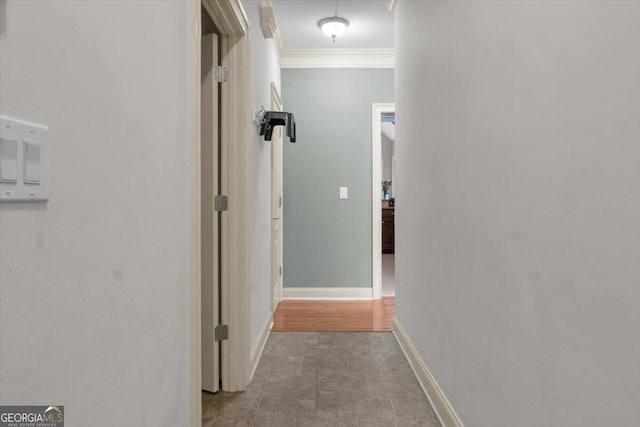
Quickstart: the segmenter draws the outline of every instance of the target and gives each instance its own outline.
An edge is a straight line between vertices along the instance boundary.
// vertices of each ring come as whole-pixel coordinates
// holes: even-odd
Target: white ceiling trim
[[[284,50],[281,55],[280,62],[282,68],[395,68],[395,49],[329,49],[300,49],[298,50]]]
[[[277,30],[277,26],[274,8],[269,6],[264,6],[260,8],[260,19],[261,27],[264,38],[268,39],[273,38]]]
[[[285,52],[283,45],[282,39],[279,31],[277,29],[274,34],[273,41],[274,39],[276,50],[277,55],[280,63],[282,62],[282,57],[284,56]]]

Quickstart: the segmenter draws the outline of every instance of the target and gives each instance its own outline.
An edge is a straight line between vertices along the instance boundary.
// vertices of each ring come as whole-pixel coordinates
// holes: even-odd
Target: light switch
[[[0,138],[0,182],[14,183],[17,182],[18,174],[18,141],[12,139]]]
[[[340,199],[348,199],[348,187],[340,187]]]
[[[46,202],[49,198],[49,177],[48,154],[49,150],[48,137],[49,129],[45,126],[0,115],[0,203]]]
[[[36,142],[30,141],[25,141],[24,166],[24,182],[30,184],[40,184],[41,154],[42,145]]]

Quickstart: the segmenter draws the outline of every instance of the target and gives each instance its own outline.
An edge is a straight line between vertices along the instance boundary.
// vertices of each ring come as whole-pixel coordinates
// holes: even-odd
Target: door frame
[[[200,285],[201,257],[200,236],[201,231],[200,160],[200,70],[201,9],[202,5],[210,15],[220,34],[222,65],[228,67],[228,81],[221,86],[220,94],[221,104],[221,178],[222,192],[229,197],[229,210],[222,214],[221,245],[222,250],[221,267],[221,321],[229,326],[229,339],[221,343],[221,371],[222,391],[237,391],[245,389],[249,383],[250,337],[250,291],[249,287],[250,267],[250,190],[249,115],[249,56],[248,19],[239,0],[204,0],[187,4],[188,40],[186,56],[187,64],[188,103],[186,107],[188,116],[189,208],[189,239],[188,258],[189,280],[189,335],[188,339],[189,369],[189,426],[201,427],[201,330]]]
[[[214,209],[214,196],[218,194],[219,180],[219,85],[215,78],[215,69],[219,61],[218,48],[219,50],[218,34],[212,33],[201,37],[201,64],[204,68],[202,72],[203,79],[201,85],[201,181],[201,261],[201,319],[202,389],[209,392],[219,392],[220,380],[220,357],[219,342],[215,341],[214,332],[219,320],[219,253],[220,245],[219,215]]]
[[[382,122],[381,115],[384,113],[395,113],[395,103],[373,103],[372,106],[372,200],[372,299],[382,299],[382,224],[381,211],[382,207],[381,192],[382,170],[381,172],[382,142],[381,132],[382,130]]]
[[[273,245],[271,245],[272,249],[271,257],[272,269],[274,262],[274,257],[280,260],[282,271],[280,274],[280,290],[279,295],[274,295],[273,288],[273,283],[271,283],[271,306],[272,316],[274,316],[278,304],[282,301],[284,284],[283,279],[283,206],[284,200],[282,199],[282,205],[280,211],[280,218],[278,230],[280,245],[280,254],[273,254]],[[280,128],[280,150],[278,154],[276,151],[275,138],[271,145],[272,154],[271,152],[272,159],[274,155],[280,155],[280,160],[279,164],[280,170],[280,192],[282,198],[283,189],[283,147],[284,143],[283,128]],[[270,85],[271,101],[271,110],[276,111],[283,111],[283,106],[280,94],[275,83],[271,81]],[[272,191],[271,203],[274,204],[273,189],[273,181],[274,177],[273,164],[273,159],[271,175],[272,185],[271,189]],[[273,204],[271,210],[271,226],[273,221]],[[272,303],[277,300],[276,306]],[[271,237],[271,244],[273,241],[273,235]],[[273,233],[273,227],[271,227],[272,233]]]

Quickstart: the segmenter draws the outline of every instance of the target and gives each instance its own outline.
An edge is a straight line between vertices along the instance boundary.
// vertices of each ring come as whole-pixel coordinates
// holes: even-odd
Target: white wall
[[[251,346],[255,343],[266,319],[270,315],[271,303],[271,143],[258,136],[257,128],[251,124],[252,146],[252,187],[251,192],[252,214],[251,265]],[[280,69],[273,39],[264,39],[260,26],[260,7],[264,1],[242,1],[250,23],[251,60],[251,106],[257,110],[262,106],[269,111],[271,107],[271,81],[280,91]]]
[[[0,9],[0,114],[50,126],[50,154],[51,200],[46,204],[0,204],[0,398],[2,404],[65,404],[68,425],[112,426],[114,414],[122,425],[148,425],[150,419],[162,426],[186,425],[188,418],[188,267],[187,48],[187,4],[183,2],[1,2]]]
[[[636,426],[640,417],[640,339],[640,120],[640,2],[428,2],[398,1],[396,12],[397,132],[400,143],[396,152],[398,191],[396,244],[397,316],[463,421],[468,427],[591,426]]]

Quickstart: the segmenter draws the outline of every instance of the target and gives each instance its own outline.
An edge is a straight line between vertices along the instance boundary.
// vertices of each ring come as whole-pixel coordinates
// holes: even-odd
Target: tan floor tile
[[[311,419],[311,418],[315,419],[317,407],[316,400],[306,400],[302,399],[298,401],[298,407],[296,415],[297,418],[306,419]]]
[[[332,423],[335,425],[337,421],[337,414],[335,409],[318,409],[317,412],[316,417],[316,421],[319,423]]]
[[[357,421],[355,417],[338,417],[337,422],[337,426],[340,427],[357,427]]]
[[[392,399],[391,402],[394,413],[397,418],[409,416],[412,418],[416,418],[415,413],[416,409],[413,404],[409,399]]]
[[[215,419],[209,420],[205,422],[203,420],[203,427],[224,427],[233,426],[234,420],[235,419],[219,419]]]
[[[377,420],[390,420],[394,419],[394,414],[389,400],[371,399],[373,400],[356,400],[355,402],[356,416],[359,422],[362,420],[368,420],[372,419]]]
[[[315,426],[316,422],[315,416],[304,416],[302,417],[297,417],[295,421],[295,423],[296,427],[299,426]]]
[[[253,425],[257,412],[256,410],[250,410],[245,408],[241,408],[238,413],[235,419],[234,426],[241,426],[245,427]]]
[[[276,420],[256,418],[253,425],[255,427],[284,427],[285,425],[290,426],[295,426],[295,424],[294,420],[291,420],[289,424],[285,424],[285,422]]]
[[[420,420],[402,417],[396,420],[397,424],[398,427],[422,427],[424,424]]]
[[[252,382],[245,393],[202,393],[202,425],[207,427],[231,425],[265,427],[276,426],[285,427],[301,425],[329,426],[440,427],[436,416],[391,332],[375,333],[271,333]]]
[[[358,419],[358,427],[397,427],[397,424],[395,420],[382,420],[368,419],[362,420]]]

